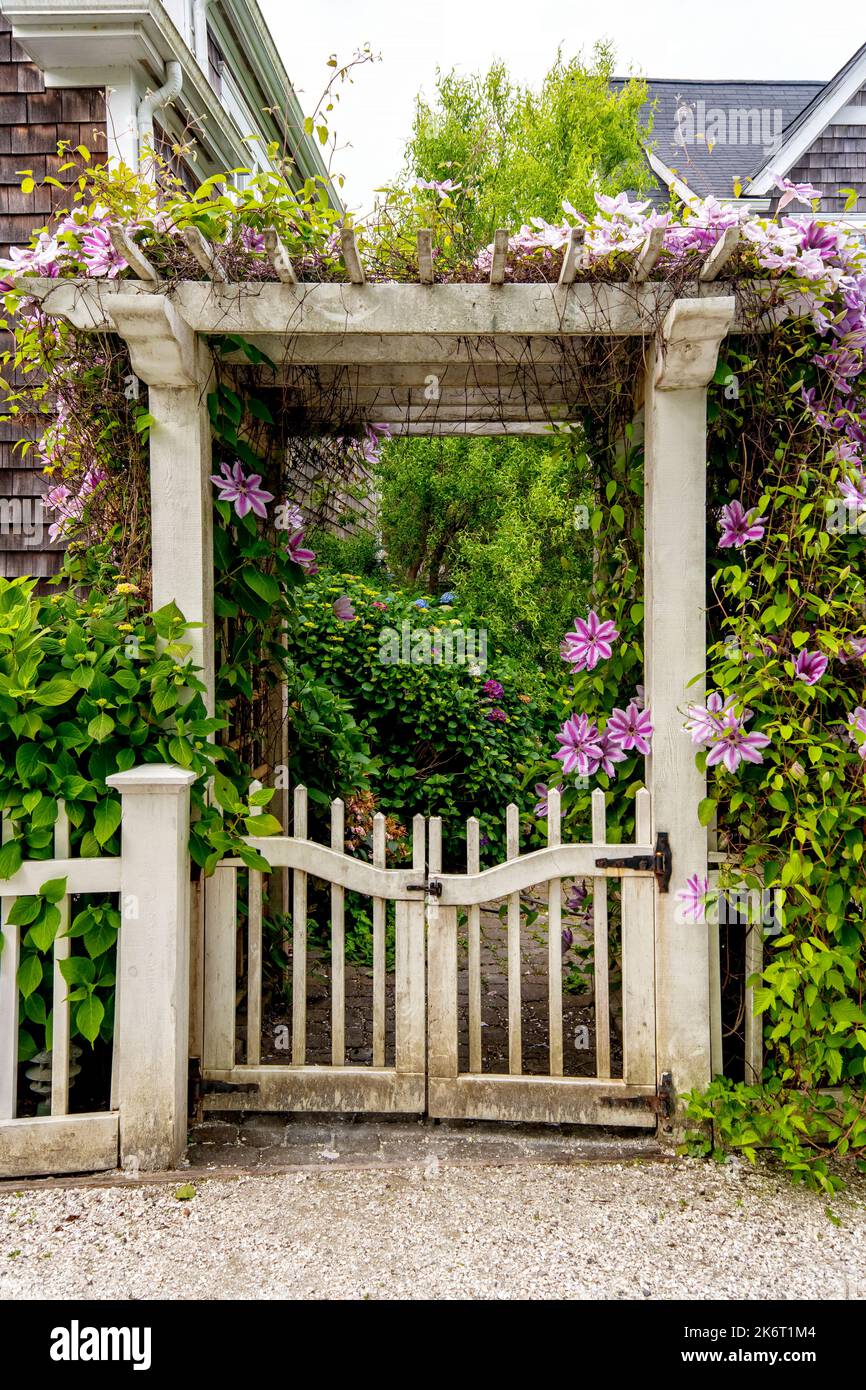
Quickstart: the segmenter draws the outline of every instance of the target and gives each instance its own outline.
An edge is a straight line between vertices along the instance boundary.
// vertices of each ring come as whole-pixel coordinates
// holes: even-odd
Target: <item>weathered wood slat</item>
[[[630,278],[635,283],[641,283],[646,281],[657,263],[663,249],[665,226],[658,226],[651,229],[642,248],[636,258],[631,270]]]
[[[386,900],[380,897],[374,897],[373,903],[373,1067],[385,1067],[386,978]],[[378,811],[373,818],[373,866],[384,870],[386,857],[386,817]]]
[[[248,874],[248,887],[249,893],[247,939],[247,1027],[246,1054],[248,1065],[258,1065],[261,1056],[262,1008],[262,939],[263,917],[263,876],[260,871],[249,869]]]
[[[235,1064],[236,958],[237,920],[237,870],[220,865],[205,883],[205,984],[202,1068],[226,1068]]]
[[[593,883],[594,995],[595,1001],[596,1074],[600,1078],[609,1078],[611,1074],[608,904],[607,881],[603,878],[594,878]],[[607,841],[605,792],[596,788],[591,799],[593,841],[604,845]]]
[[[48,879],[66,877],[69,895],[85,893],[119,893],[121,885],[121,858],[102,857],[98,858],[69,858],[40,861],[25,861],[17,871],[2,883],[2,897],[31,896],[37,894],[40,887]]]
[[[274,228],[266,228],[264,234],[266,252],[270,262],[281,283],[293,285],[298,284],[298,278],[287,250]]]
[[[522,1121],[526,1123],[577,1123],[595,1125],[623,1125],[631,1128],[654,1129],[658,1120],[651,1103],[655,1094],[655,1085],[627,1085],[616,1079],[605,1081],[575,1077],[557,1078],[542,1076],[521,1077],[505,1075],[475,1076],[464,1074],[451,1081],[442,1081],[431,1075],[428,1090],[428,1112],[432,1117],[461,1119],[472,1118],[495,1121]]]
[[[573,284],[577,274],[581,268],[583,255],[584,227],[577,226],[570,229],[569,235],[559,276],[559,286],[567,286]]]
[[[763,1067],[763,1016],[755,1016],[754,987],[747,984],[745,990],[745,1079],[748,1084],[757,1084],[760,1080]],[[746,930],[745,955],[745,980],[762,971],[764,963],[763,930],[762,923],[758,921],[749,925]]]
[[[0,899],[0,928],[4,947],[0,953],[0,1121],[14,1120],[17,1109],[18,1037],[18,1017],[19,1013],[17,976],[20,958],[20,941],[19,928],[7,921],[14,898],[3,895]],[[2,816],[2,844],[7,843],[13,832],[7,815]]]
[[[112,222],[108,227],[109,236],[114,250],[125,259],[132,273],[141,281],[155,288],[158,284],[160,277],[153,265],[121,225]]]
[[[549,1072],[551,1076],[562,1076],[564,1067],[563,1048],[562,987],[562,880],[554,877],[548,884],[548,1003],[549,1025]],[[554,788],[548,791],[547,837],[549,846],[557,847],[561,842],[561,796],[559,790]]]
[[[441,905],[467,906],[493,901],[547,882],[552,877],[591,877],[620,878],[632,872],[616,867],[597,870],[594,859],[604,855],[605,844],[549,846],[483,871],[469,883],[464,875],[445,873],[436,876],[442,885]],[[259,851],[272,867],[284,866],[301,870],[367,896],[414,900],[407,886],[417,879],[412,870],[381,870],[368,863],[346,856],[339,856],[327,847],[292,838],[276,837],[249,838],[245,841]],[[630,855],[653,857],[654,848],[650,842],[628,847]],[[242,861],[229,857],[220,862],[228,867],[242,867]]]
[[[699,281],[706,284],[715,280],[730,260],[739,245],[740,237],[740,228],[735,225],[727,228],[720,239],[709,253],[699,273]]]
[[[117,1168],[118,1158],[119,1117],[117,1113],[106,1112],[18,1119],[0,1120],[0,1178],[22,1177],[103,1171]]]
[[[228,279],[227,273],[218,254],[196,226],[190,225],[183,229],[182,236],[187,248],[199,266],[212,281],[218,283],[226,283]]]
[[[497,229],[494,234],[492,258],[489,279],[490,286],[499,286],[504,285],[508,247],[508,229]]]
[[[509,1072],[512,1076],[522,1074],[522,1037],[521,942],[521,920],[520,891],[509,894],[507,909],[507,944]],[[508,860],[516,860],[519,855],[519,814],[517,806],[512,803],[506,808],[506,851]]]
[[[294,1065],[302,1065],[306,1058],[307,940],[307,872],[296,868],[293,881],[292,932],[292,1061]],[[307,792],[304,786],[295,787],[294,800],[294,836],[296,842],[303,842],[307,835]]]
[[[341,1067],[345,1064],[345,890],[337,884],[332,884],[330,892],[331,902],[331,974],[332,1066]],[[342,799],[335,799],[331,805],[331,849],[342,855],[345,851],[345,808]]]
[[[475,1073],[482,1072],[481,962],[480,906],[476,904],[468,906],[468,937],[467,958],[468,994],[469,1071]],[[480,830],[478,818],[472,817],[467,820],[467,873],[473,875],[480,872]]]
[[[237,1111],[253,1109],[263,1112],[396,1113],[419,1114],[425,1109],[425,1076],[363,1066],[343,1067],[267,1065],[258,1068],[238,1067],[208,1072],[206,1080],[251,1088],[228,1092],[204,1093],[203,1106],[205,1111]]]
[[[61,962],[68,959],[71,953],[71,939],[67,936],[70,920],[70,897],[66,895],[56,904],[61,915],[53,947],[53,1014],[51,1068],[51,1114],[56,1117],[68,1114],[70,1050],[70,1021],[69,988],[61,972]],[[68,857],[70,852],[70,837],[69,822],[64,802],[60,801],[54,831],[54,853],[57,858]]]
[[[342,227],[340,233],[341,251],[348,278],[351,284],[358,286],[366,285],[366,276],[357,245],[355,229],[350,227]]]
[[[455,906],[442,907],[437,899],[430,897],[427,906],[428,941],[428,1054],[430,1075],[442,1078],[456,1078],[458,1070],[457,959],[457,910]],[[442,860],[442,826],[440,817],[430,817],[428,867],[430,877],[439,876]]]
[[[416,894],[415,901],[396,903],[395,984],[395,1061],[397,1073],[416,1077],[424,1073],[426,1062],[426,1046],[425,905],[421,896]],[[413,874],[416,882],[423,881],[426,867],[426,819],[419,815],[413,818]]]
[[[633,878],[622,882],[623,1053],[623,1079],[630,1084],[653,1084],[656,1078],[654,1020],[654,990],[655,968],[653,934],[651,930],[655,886],[652,881]]]
[[[423,284],[432,285],[434,281],[432,235],[432,229],[419,229],[417,233],[417,249],[419,273],[419,282]]]

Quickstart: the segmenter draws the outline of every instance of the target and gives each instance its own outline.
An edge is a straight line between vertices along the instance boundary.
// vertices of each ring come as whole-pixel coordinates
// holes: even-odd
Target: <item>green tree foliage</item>
[[[564,434],[555,439],[446,437],[392,441],[384,448],[378,473],[383,539],[397,581],[432,594],[451,587],[458,589],[462,606],[484,621],[495,647],[531,663],[543,662],[557,655],[559,642],[587,593],[591,565],[590,512],[586,457],[578,435]]]
[[[652,179],[640,146],[652,127],[641,115],[647,95],[645,82],[632,78],[619,91],[610,88],[614,54],[608,45],[597,44],[589,61],[579,55],[566,61],[560,52],[537,91],[513,81],[503,63],[495,61],[485,74],[438,73],[434,101],[418,97],[411,137],[407,145],[405,179],[451,180],[463,186],[454,196],[469,255],[491,240],[496,227],[515,228],[531,216],[561,219],[563,197],[587,215],[595,211],[594,194],[645,189]]]

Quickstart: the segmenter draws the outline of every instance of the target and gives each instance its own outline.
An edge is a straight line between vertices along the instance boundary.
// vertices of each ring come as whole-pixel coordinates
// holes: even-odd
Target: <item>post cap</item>
[[[180,794],[196,780],[196,772],[173,765],[155,763],[143,764],[129,770],[112,774],[105,779],[108,787],[118,790],[122,795],[143,794]]]

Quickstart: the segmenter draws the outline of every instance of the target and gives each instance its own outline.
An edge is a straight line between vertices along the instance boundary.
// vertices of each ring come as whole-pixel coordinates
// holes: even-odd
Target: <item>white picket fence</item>
[[[175,1166],[185,1147],[187,1119],[189,968],[189,788],[195,775],[175,767],[148,765],[108,778],[122,800],[122,852],[120,857],[70,858],[68,823],[64,813],[57,820],[53,859],[25,862],[13,876],[0,883],[0,915],[4,944],[0,960],[0,1178],[113,1169],[150,1170]],[[69,1112],[70,1004],[60,965],[71,954],[71,940],[65,935],[74,894],[119,894],[122,925],[118,942],[116,1007],[110,1108],[96,1113]],[[66,878],[67,895],[60,901],[61,923],[53,948],[53,1023],[50,1115],[22,1118],[17,1096],[19,996],[17,977],[22,929],[8,921],[11,904],[21,896],[34,896],[45,881]]]
[[[292,870],[292,982],[290,1062],[262,1061],[262,876],[235,859],[224,860],[205,888],[203,1099],[207,1109],[375,1111],[425,1112],[436,1117],[655,1125],[651,1101],[656,1095],[654,988],[654,883],[649,794],[643,789],[636,794],[636,845],[616,845],[616,856],[606,844],[604,792],[593,793],[593,843],[562,845],[558,792],[549,794],[548,847],[521,856],[517,806],[506,810],[506,860],[482,872],[478,821],[467,824],[467,867],[464,873],[442,872],[442,826],[439,818],[413,821],[413,868],[386,868],[384,815],[374,819],[372,863],[345,852],[343,803],[332,804],[330,846],[308,840],[306,790],[294,791],[294,836],[250,840],[274,868]],[[596,1061],[593,1077],[563,1075],[562,882],[574,878],[592,880]],[[524,1075],[521,1017],[522,894],[532,888],[545,891],[548,907],[548,1075]],[[348,889],[373,900],[372,1065],[346,1063],[344,897]],[[482,1072],[481,908],[497,900],[507,903],[508,1072]],[[331,1065],[308,1063],[308,880],[312,876],[331,886]],[[623,1064],[621,1077],[611,1075],[607,880],[620,881],[623,978]],[[469,1066],[463,1073],[458,1066],[458,922],[465,917],[467,934]],[[386,1066],[386,910],[395,902],[395,1042],[393,1063]],[[238,874],[249,874],[245,951],[238,952]],[[638,857],[645,867],[599,866],[605,857]],[[246,1050],[241,1056],[238,1000],[245,1000]]]

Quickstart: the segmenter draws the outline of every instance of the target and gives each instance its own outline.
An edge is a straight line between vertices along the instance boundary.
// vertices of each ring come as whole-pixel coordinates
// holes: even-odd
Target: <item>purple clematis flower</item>
[[[786,177],[772,175],[773,182],[782,194],[777,207],[780,213],[791,201],[797,201],[809,207],[814,200],[819,199],[823,196],[822,192],[809,183],[795,183]]]
[[[304,533],[301,529],[289,534],[286,545],[290,561],[300,566],[308,575],[312,576],[318,573],[315,553],[304,546]]]
[[[585,880],[575,880],[566,901],[566,910],[572,913],[580,913],[584,908],[588,894],[587,886]]]
[[[618,745],[621,750],[628,751],[633,749],[645,756],[650,753],[653,728],[649,710],[641,710],[633,700],[624,710],[615,707],[607,723],[606,733],[613,744]]]
[[[356,616],[355,610],[348,596],[343,595],[333,602],[332,609],[336,618],[342,621],[352,621]]]
[[[707,698],[706,706],[693,705],[689,706],[687,712],[690,717],[686,722],[685,729],[690,732],[693,744],[697,745],[708,744],[722,731],[727,721],[726,717],[733,711],[736,701],[734,696],[729,696],[725,699],[717,692],[712,692]],[[743,718],[749,717],[750,712],[746,711]]]
[[[239,460],[232,465],[225,463],[221,464],[221,475],[211,475],[211,479],[219,491],[219,500],[233,503],[237,515],[242,518],[251,511],[262,519],[267,517],[266,502],[273,500],[273,495],[261,487],[261,476],[257,474],[246,475]]]
[[[706,898],[709,891],[709,879],[696,874],[687,879],[686,887],[677,891],[676,896],[683,908],[683,915],[685,920],[695,922],[705,922],[705,914]]]
[[[748,541],[762,539],[765,533],[766,517],[754,516],[754,508],[747,513],[739,501],[734,501],[721,509],[720,520],[721,535],[719,542],[719,548],[741,547]]]
[[[856,708],[847,722],[850,740],[857,746],[858,756],[866,762],[866,737],[860,737],[866,734],[866,708],[861,706]]]
[[[602,760],[603,752],[600,735],[597,726],[584,714],[573,716],[565,722],[556,737],[563,746],[553,756],[562,762],[564,772],[568,774],[575,771],[581,776],[587,776],[596,772]]]
[[[608,776],[615,776],[615,764],[626,760],[626,753],[623,747],[612,733],[609,727],[601,734],[600,741],[602,752],[600,767]]]
[[[574,938],[573,932],[570,928],[566,927],[561,929],[561,942],[562,954],[565,955],[573,944]]]
[[[826,655],[819,651],[811,652],[803,650],[798,653],[794,666],[794,673],[796,678],[803,681],[806,685],[813,686],[820,680],[826,671],[828,664],[828,659]]]
[[[573,671],[593,670],[600,660],[608,660],[612,653],[612,643],[620,636],[612,621],[601,621],[594,610],[590,610],[585,621],[579,618],[575,619],[575,630],[566,634],[561,649],[563,659],[572,666]]]
[[[746,732],[739,720],[730,720],[711,747],[707,757],[707,767],[723,763],[730,773],[735,772],[743,760],[760,765],[763,760],[761,750],[769,745],[771,739],[759,732]]]

